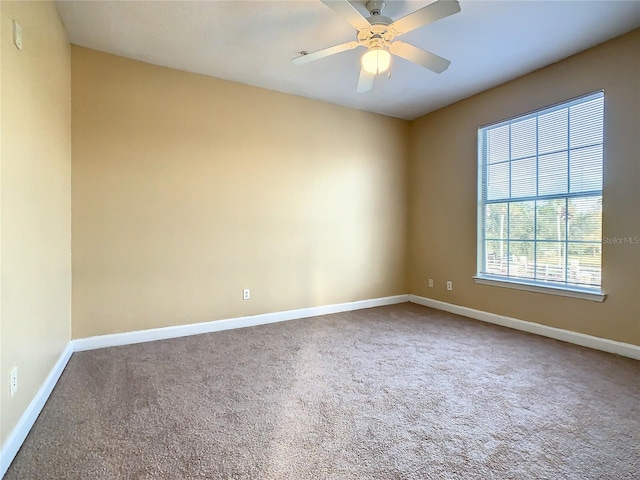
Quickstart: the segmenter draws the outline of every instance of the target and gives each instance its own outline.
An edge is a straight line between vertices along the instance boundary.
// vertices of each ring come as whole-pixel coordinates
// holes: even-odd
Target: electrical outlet
[[[434,280],[431,278],[429,278],[428,281],[428,286],[429,288],[433,288],[434,286]]]
[[[446,284],[447,290],[450,291],[452,290],[452,281],[447,281]]]
[[[250,298],[250,289],[244,289],[243,292],[243,299],[245,300],[249,300]]]
[[[15,395],[17,391],[18,387],[18,371],[17,367],[15,367],[11,370],[10,375],[10,395],[11,397]]]

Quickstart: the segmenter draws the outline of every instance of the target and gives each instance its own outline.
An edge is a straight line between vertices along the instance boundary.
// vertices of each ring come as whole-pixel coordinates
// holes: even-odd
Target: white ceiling
[[[461,0],[461,12],[406,34],[401,39],[451,60],[450,69],[439,75],[399,58],[394,59],[390,79],[385,75],[377,76],[372,92],[356,93],[362,50],[356,49],[296,67],[289,61],[303,50],[313,51],[355,39],[355,29],[319,0],[262,1],[56,1],[71,43],[155,64],[320,100],[404,119],[414,118],[554,62],[636,28],[640,27],[640,1],[589,0],[509,1]],[[383,15],[397,19],[432,2],[388,0]],[[353,0],[353,4],[367,17],[366,0]]]

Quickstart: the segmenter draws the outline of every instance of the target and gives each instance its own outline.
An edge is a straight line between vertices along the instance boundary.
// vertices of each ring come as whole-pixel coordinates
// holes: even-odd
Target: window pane
[[[509,158],[509,125],[505,125],[500,127],[489,129],[487,135],[487,154],[488,163],[493,163],[508,160]]]
[[[511,127],[511,158],[514,159],[532,156],[536,155],[536,117],[513,123]]]
[[[509,163],[502,163],[494,165],[489,165],[487,168],[487,199],[490,200],[504,199],[509,198]]]
[[[535,259],[534,256],[534,242],[527,242],[509,241],[509,274],[511,277],[526,278],[533,278],[534,274]]]
[[[513,161],[511,166],[512,170],[511,179],[511,198],[524,197],[536,196],[536,159],[536,157]]]
[[[537,249],[537,277],[539,280],[552,281],[565,281],[565,242],[538,242]]]
[[[496,275],[507,275],[507,267],[506,256],[507,248],[506,241],[487,241],[485,250],[486,254],[485,265],[485,273]]]
[[[570,107],[570,147],[573,148],[596,144],[601,144],[603,140],[603,98],[599,98],[574,106]]]
[[[514,202],[509,205],[509,240],[522,239],[534,240],[535,222],[535,202],[530,201],[528,202]]]
[[[565,209],[566,203],[566,199],[555,199],[551,200],[541,200],[537,201],[537,214],[536,218],[537,224],[537,240],[550,240],[561,241],[565,240],[566,224],[563,217],[563,213]]]
[[[570,190],[572,193],[598,190],[602,190],[603,174],[603,163],[602,144],[590,147],[582,148],[570,151]]]
[[[568,261],[568,281],[575,284],[592,285],[600,285],[601,281],[601,249],[599,243],[568,243],[569,252]]]
[[[568,241],[588,241],[601,242],[602,236],[602,196],[595,197],[586,197],[569,199]]]
[[[507,239],[507,203],[500,203],[498,204],[488,204],[485,208],[485,219],[484,230],[485,238],[490,239]]]
[[[568,145],[568,108],[559,110],[538,116],[538,150],[539,154],[562,150],[566,150]]]
[[[538,195],[549,195],[567,193],[568,189],[568,173],[567,152],[560,152],[539,157],[538,166]]]

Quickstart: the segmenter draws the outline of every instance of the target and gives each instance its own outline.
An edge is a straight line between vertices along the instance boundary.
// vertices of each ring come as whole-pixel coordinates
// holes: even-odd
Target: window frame
[[[519,115],[478,127],[477,133],[477,205],[476,272],[472,279],[478,284],[509,288],[602,302],[606,299],[606,295],[602,290],[602,266],[603,262],[602,249],[600,253],[600,286],[582,286],[577,284],[549,282],[518,277],[512,277],[487,273],[482,273],[485,268],[486,255],[485,224],[483,220],[486,214],[485,209],[487,204],[492,203],[486,196],[486,184],[485,170],[488,164],[486,157],[486,134],[488,130],[538,117],[601,97],[603,103],[602,148],[603,164],[602,183],[598,192],[601,199],[603,195],[604,172],[605,118],[605,105],[604,90],[601,89]],[[595,197],[592,190],[580,196],[568,191],[557,196],[563,199]],[[536,166],[539,160],[539,146],[536,132]],[[537,192],[533,200],[539,200],[541,196]],[[571,146],[568,142],[566,152],[571,151]],[[509,175],[509,190],[513,186]],[[508,162],[514,161],[510,154]],[[510,194],[507,203],[512,203]],[[534,238],[533,243],[537,244],[538,240]],[[600,246],[603,236],[601,231]],[[567,274],[565,265],[565,279]]]

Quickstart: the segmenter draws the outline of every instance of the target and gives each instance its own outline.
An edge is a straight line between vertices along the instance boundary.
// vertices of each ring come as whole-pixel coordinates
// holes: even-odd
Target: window
[[[561,294],[603,300],[604,296],[600,294],[601,274],[604,94],[600,92],[478,129],[479,194],[478,227],[478,269],[477,282],[503,285],[506,281],[518,288],[549,291],[548,287]]]

